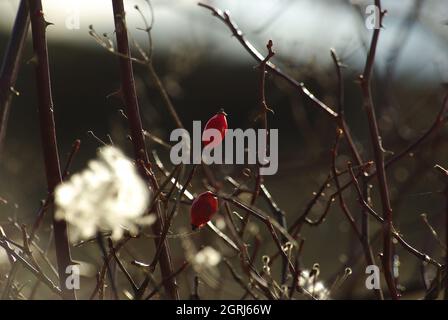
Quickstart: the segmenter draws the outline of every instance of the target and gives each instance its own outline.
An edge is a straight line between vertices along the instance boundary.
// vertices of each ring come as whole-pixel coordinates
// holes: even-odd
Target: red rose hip
[[[227,118],[226,119],[227,114],[225,113],[223,109],[221,109],[216,115],[209,119],[204,128],[204,132],[209,129],[215,129],[219,131],[220,135],[220,139],[215,141],[213,138],[208,138],[210,139],[204,138],[202,139],[203,145],[205,148],[207,146],[214,147],[220,144],[224,138],[227,130],[228,129]]]
[[[193,201],[190,212],[192,229],[195,230],[205,225],[218,210],[218,199],[214,194],[208,191],[201,194]]]

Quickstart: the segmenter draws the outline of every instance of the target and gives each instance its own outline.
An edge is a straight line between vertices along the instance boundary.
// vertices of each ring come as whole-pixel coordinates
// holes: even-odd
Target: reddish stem
[[[35,65],[40,127],[48,190],[49,194],[53,194],[55,188],[62,180],[57,145],[53,110],[53,106],[49,68],[46,38],[46,28],[48,25],[44,18],[41,0],[28,0],[29,4],[33,39],[33,45],[35,57]],[[67,267],[73,264],[70,254],[70,248],[67,235],[67,226],[65,222],[53,220],[56,251],[58,269],[60,285],[64,299],[76,299],[75,290],[66,288],[66,279],[69,274],[66,274]]]
[[[26,0],[21,0],[14,24],[11,37],[9,41],[3,61],[0,73],[0,156],[2,151],[3,142],[5,138],[11,103],[15,92],[14,88],[18,74],[24,46],[30,23],[28,6]]]
[[[134,150],[134,156],[136,161],[139,165],[142,176],[151,183],[154,189],[158,190],[158,184],[152,172],[145,145],[141,119],[139,110],[139,106],[136,92],[131,59],[129,58],[131,55],[128,38],[123,0],[112,0],[117,44],[117,49],[120,55],[119,59],[121,76],[121,92],[125,104]],[[168,243],[166,239],[161,247],[161,252],[159,260],[163,279],[167,279],[164,283],[165,288],[169,296],[173,299],[178,299],[179,296],[175,277],[172,277],[173,273]],[[162,230],[162,216],[157,209],[158,220],[153,224],[153,233],[160,234]],[[160,239],[156,238],[155,241],[156,247],[159,247]],[[143,169],[141,163],[145,167]],[[150,174],[147,174],[148,170]]]
[[[231,31],[233,35],[240,43],[247,52],[256,60],[261,63],[265,57],[245,38],[243,33],[235,22],[231,18],[229,13],[203,3],[199,3],[198,5],[211,11],[213,15],[223,22]],[[330,107],[320,100],[302,83],[297,81],[285,73],[277,66],[270,62],[266,63],[266,70],[283,79],[305,97],[316,107],[322,110],[330,117],[335,118],[338,116],[337,112],[333,111]]]
[[[392,270],[392,211],[386,173],[384,151],[382,146],[381,139],[374,107],[371,89],[371,79],[379,36],[382,24],[382,19],[385,13],[381,11],[381,0],[375,0],[375,5],[380,12],[379,28],[375,29],[373,35],[363,74],[360,78],[364,102],[364,108],[366,112],[368,120],[378,180],[384,220],[383,229],[383,255],[382,260],[385,277],[390,294],[393,299],[398,299],[398,293],[396,288]]]

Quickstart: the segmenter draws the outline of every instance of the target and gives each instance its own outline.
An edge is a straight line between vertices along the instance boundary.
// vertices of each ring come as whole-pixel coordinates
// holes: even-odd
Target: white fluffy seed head
[[[208,246],[198,252],[195,257],[195,263],[199,265],[199,266],[208,267],[214,267],[218,265],[221,260],[221,254],[216,250],[212,247]]]
[[[69,180],[59,185],[55,191],[56,219],[67,221],[70,226],[70,240],[75,241],[92,237],[99,231],[111,231],[113,240],[120,240],[125,230],[136,234],[139,225],[147,225],[153,223],[155,219],[154,215],[148,216],[143,216],[148,206],[150,195],[148,187],[138,174],[134,165],[120,150],[112,146],[106,146],[99,149],[97,159],[90,161],[87,168],[82,172],[72,175]]]
[[[330,298],[330,293],[328,289],[327,289],[322,281],[317,281],[317,277],[315,272],[310,272],[309,270],[305,270],[301,272],[299,279],[299,286],[307,291],[308,293],[313,295],[317,299],[322,300],[326,300]]]

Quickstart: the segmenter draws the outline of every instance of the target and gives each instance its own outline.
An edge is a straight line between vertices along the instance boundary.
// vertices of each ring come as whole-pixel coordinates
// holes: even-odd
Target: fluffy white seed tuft
[[[93,237],[100,231],[112,231],[112,239],[117,240],[121,238],[125,230],[136,234],[139,225],[148,225],[153,223],[155,219],[154,215],[143,216],[148,206],[150,195],[148,187],[138,174],[134,165],[120,150],[112,146],[106,146],[99,149],[97,159],[90,161],[87,168],[82,172],[72,175],[69,180],[59,185],[55,191],[56,219],[67,221],[70,227],[70,237],[71,241]]]

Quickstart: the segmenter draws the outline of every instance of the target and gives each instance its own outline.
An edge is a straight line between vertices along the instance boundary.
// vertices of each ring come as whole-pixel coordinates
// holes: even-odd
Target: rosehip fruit
[[[209,119],[205,126],[204,131],[204,132],[209,129],[215,129],[219,131],[220,135],[220,139],[215,141],[215,139],[211,138],[202,140],[204,148],[205,147],[207,146],[214,147],[220,144],[224,138],[227,130],[228,129],[227,118],[226,119],[227,114],[225,113],[223,109],[221,109],[216,115]]]
[[[195,230],[205,225],[218,210],[218,199],[214,194],[208,191],[201,194],[193,201],[190,212],[192,229]]]

